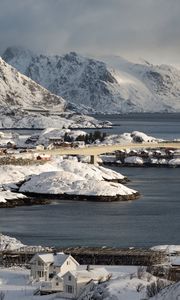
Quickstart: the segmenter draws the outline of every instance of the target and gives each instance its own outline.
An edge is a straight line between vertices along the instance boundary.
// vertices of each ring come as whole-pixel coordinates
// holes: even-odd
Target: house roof
[[[85,270],[79,270],[69,271],[63,275],[61,276],[64,277],[69,273],[76,278],[77,281],[86,280],[99,280],[103,277],[108,277],[109,273],[105,268],[93,268],[95,269]]]
[[[6,144],[11,144],[15,145],[15,141],[11,140],[10,140],[6,142],[8,143]]]
[[[48,263],[52,263],[54,261],[53,257],[53,253],[45,253],[41,254],[35,254],[30,261],[30,263],[31,263],[37,259],[38,258],[40,258],[43,262]]]
[[[63,253],[56,253],[58,254],[54,255],[54,266],[59,266],[63,265],[65,261],[66,261],[69,256],[70,255],[67,255]]]
[[[41,259],[44,263],[52,263],[55,265],[53,266],[59,267],[63,265],[66,260],[67,260],[70,256],[72,260],[78,265],[79,265],[77,261],[70,255],[64,254],[63,252],[59,252],[55,254],[53,253],[47,253],[37,254],[31,259],[30,263],[34,261],[36,258],[37,257]]]

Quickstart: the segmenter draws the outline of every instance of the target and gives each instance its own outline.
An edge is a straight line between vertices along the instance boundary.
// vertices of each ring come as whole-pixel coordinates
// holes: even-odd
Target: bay
[[[54,246],[106,246],[129,247],[135,246],[140,247],[148,247],[159,244],[180,244],[180,168],[130,168],[114,167],[113,169],[129,177],[130,181],[128,186],[137,190],[141,193],[141,197],[136,201],[103,203],[64,201],[55,201],[50,205],[41,206],[23,207],[0,210],[0,232],[19,238],[23,242],[28,244]],[[167,139],[180,138],[180,114],[136,114],[120,116],[116,115],[102,116],[98,118],[111,120],[116,126],[108,130],[108,133],[117,133],[130,132],[135,130],[142,131],[153,136]]]

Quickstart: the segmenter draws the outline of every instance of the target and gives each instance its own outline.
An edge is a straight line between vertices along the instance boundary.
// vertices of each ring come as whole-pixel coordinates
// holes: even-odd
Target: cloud
[[[25,0],[1,0],[0,9],[0,32],[1,40],[0,51],[2,52],[7,46],[14,45],[21,45],[37,51],[58,54],[67,52],[72,50],[83,53],[90,53],[94,55],[114,54],[124,56],[130,59],[135,59],[141,57],[158,62],[175,63],[179,61],[180,41],[179,35],[180,21],[179,15],[180,1],[176,0],[171,1],[167,0]]]

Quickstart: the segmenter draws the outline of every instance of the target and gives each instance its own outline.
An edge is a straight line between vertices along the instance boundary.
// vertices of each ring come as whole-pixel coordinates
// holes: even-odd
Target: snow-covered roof
[[[89,270],[77,270],[69,271],[63,275],[62,274],[63,279],[64,277],[69,275],[70,274],[75,277],[77,281],[83,281],[87,279],[88,280],[92,280],[90,279],[96,280],[100,280],[101,278],[105,279],[106,278],[110,275],[108,271],[104,268],[93,268],[88,271]]]
[[[33,261],[37,258],[40,258],[43,262],[48,263],[53,263],[57,266],[61,266],[65,261],[68,257],[69,256],[61,252],[59,253],[55,253],[57,254],[51,253],[47,253],[37,254],[33,257],[31,261]]]
[[[74,258],[70,255],[64,254],[63,252],[59,252],[57,253],[47,253],[37,254],[32,258],[30,262],[32,262],[37,259],[35,258],[40,258],[44,263],[48,263],[52,264],[56,267],[59,267],[63,265],[68,258],[70,258],[78,265],[79,265]]]
[[[43,262],[48,263],[53,263],[54,261],[53,254],[51,253],[45,253],[41,254],[35,254],[31,260],[30,259],[30,263],[34,262],[36,259],[40,258]]]

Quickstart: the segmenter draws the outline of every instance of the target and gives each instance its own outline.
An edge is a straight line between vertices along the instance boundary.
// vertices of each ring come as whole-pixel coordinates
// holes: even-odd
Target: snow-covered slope
[[[16,67],[17,69],[54,93],[61,96],[70,103],[68,107],[81,111],[112,113],[131,112],[180,112],[180,71],[170,66],[163,65],[155,66],[146,62],[135,64],[127,61],[119,57],[105,57],[100,61],[95,59],[83,57],[73,52],[62,56],[54,56],[36,55],[28,50],[12,47],[6,50],[3,57],[6,61]]]
[[[0,103],[1,107],[5,107],[11,110],[20,108],[27,109],[32,109],[39,108],[43,109],[52,108],[52,106],[62,112],[64,111],[66,105],[65,100],[60,97],[50,93],[50,92],[29,78],[21,74],[15,69],[9,65],[4,61],[0,57]]]
[[[137,131],[134,131],[130,133],[116,134],[110,135],[106,137],[102,143],[105,144],[115,144],[122,143],[126,144],[130,143],[153,142],[158,142],[163,141],[162,139],[158,139],[154,137],[146,135],[145,133]]]
[[[180,295],[180,282],[176,282],[178,283],[175,283],[163,289],[162,291],[152,298],[150,299],[155,300],[178,300]]]

